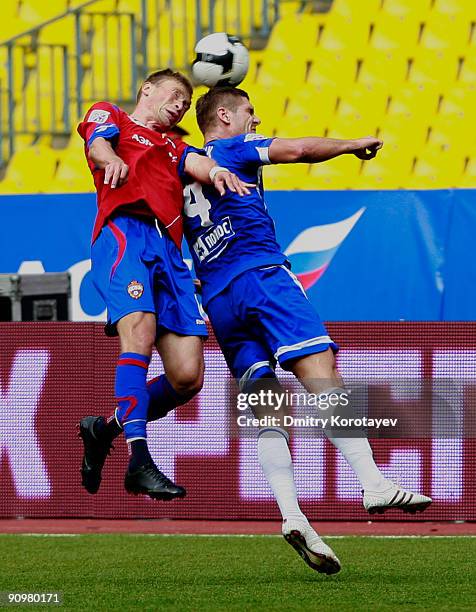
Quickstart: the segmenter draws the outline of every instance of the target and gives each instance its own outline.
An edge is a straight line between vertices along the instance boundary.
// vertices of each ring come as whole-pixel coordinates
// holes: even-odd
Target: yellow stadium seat
[[[366,86],[356,85],[347,91],[342,92],[336,112],[336,118],[347,118],[348,120],[357,124],[367,120],[371,120],[371,124],[378,125],[386,111],[389,97],[387,91],[377,90],[369,90]]]
[[[476,156],[474,155],[466,160],[464,172],[462,179],[459,183],[458,187],[465,188],[476,188]]]
[[[6,172],[5,179],[0,182],[0,193],[48,193],[51,187],[58,161],[57,153],[54,150],[44,146],[34,146],[29,148],[16,152],[11,159]]]
[[[372,21],[376,16],[380,10],[381,6],[381,0],[364,0],[364,2],[356,3],[355,0],[333,0],[331,8],[331,13],[334,15],[338,15],[344,18],[352,20],[365,20]]]
[[[318,49],[313,56],[306,82],[308,85],[312,85],[318,92],[326,90],[339,89],[350,87],[355,81],[357,73],[357,66],[356,59],[350,55],[345,54],[341,55],[337,55],[327,50]]]
[[[425,18],[432,6],[434,0],[384,0],[382,8],[383,13],[386,13],[390,15],[405,18],[411,16],[421,18]]]
[[[263,176],[264,184],[267,189],[278,190],[290,190],[311,189],[313,182],[309,180],[309,164],[280,164],[276,165],[265,166],[263,170]]]
[[[453,53],[436,52],[431,50],[422,49],[417,54],[411,67],[408,80],[409,83],[422,84],[438,84],[443,87],[449,87],[455,84],[459,73],[459,58]]]
[[[371,30],[367,21],[357,20],[350,18],[345,18],[331,11],[327,20],[324,25],[323,29],[318,41],[318,47],[339,56],[343,55],[354,57],[360,57],[365,54],[369,40]]]
[[[290,92],[296,91],[305,81],[307,70],[305,61],[297,58],[289,58],[278,53],[267,51],[265,52],[255,83],[261,87],[268,88],[274,87],[284,89]],[[283,72],[284,66],[286,71],[284,79]]]
[[[334,117],[336,104],[336,99],[333,91],[327,96],[322,93],[316,94],[311,87],[307,87],[300,90],[290,97],[279,133],[285,132],[289,134],[308,135],[313,135],[320,136],[324,134],[325,130]],[[309,131],[303,131],[304,125]]]
[[[453,117],[457,118],[466,116],[466,120],[469,122],[474,113],[474,110],[476,106],[476,88],[472,89],[465,87],[456,87],[445,91],[440,102],[438,114],[444,116]]]
[[[357,83],[368,86],[371,90],[384,90],[391,94],[404,83],[407,77],[408,69],[408,63],[407,58],[403,55],[389,55],[373,52],[366,55],[358,72]]]
[[[30,27],[34,27],[63,13],[65,9],[64,0],[49,0],[46,2],[20,2],[19,17],[30,24]]]
[[[94,182],[91,174],[87,166],[82,146],[80,141],[78,139],[74,146],[70,146],[62,152],[58,151],[59,165],[53,181],[51,182],[49,191],[53,193],[77,193],[94,192]]]
[[[391,97],[387,113],[388,116],[397,116],[402,119],[415,118],[419,117],[430,120],[437,113],[440,94],[441,89],[431,83],[422,85],[409,84],[396,91]]]
[[[449,116],[440,116],[440,114],[430,128],[428,142],[434,148],[440,151],[451,151],[457,155],[463,154],[471,155],[475,149],[476,143],[476,130],[471,123],[463,116],[459,117]]]
[[[476,88],[476,53],[471,53],[463,59],[459,72],[457,83],[459,85],[463,85],[467,87],[472,89]]]
[[[354,155],[343,155],[325,162],[317,163],[311,165],[309,175],[314,184],[314,189],[328,190],[351,189],[355,188],[359,175],[361,167],[361,162]]]
[[[465,16],[468,20],[472,20],[476,19],[476,3],[472,0],[434,0],[433,12],[441,15],[445,18],[448,16]]]
[[[407,185],[412,167],[412,158],[410,154],[397,156],[387,155],[383,150],[373,159],[362,163],[362,170],[355,184],[355,188],[360,189],[399,189],[403,188]]]
[[[465,162],[463,154],[457,155],[453,152],[445,151],[438,151],[430,147],[421,153],[415,162],[412,174],[409,179],[406,186],[415,189],[437,189],[457,187],[463,179]]]
[[[318,42],[319,32],[323,22],[323,18],[318,15],[313,15],[302,14],[298,15],[294,15],[281,19],[274,25],[266,48],[266,52],[272,52],[288,58],[305,58],[308,54],[312,54],[313,50]]]
[[[464,55],[469,52],[469,45],[473,27],[470,21],[466,15],[454,15],[444,16],[434,12],[425,24],[420,41],[420,46],[430,50],[444,52],[449,52],[453,54]]]
[[[335,116],[329,123],[326,136],[333,138],[344,139],[353,139],[376,134],[378,129],[378,124],[377,120],[371,117],[361,117],[359,120],[353,119],[348,116]]]
[[[400,157],[403,155],[417,155],[426,144],[429,134],[429,123],[430,119],[426,120],[420,116],[403,118],[397,114],[393,116],[386,116],[381,123],[379,131],[379,138],[385,143],[382,151],[386,158],[390,156]]]
[[[417,16],[413,14],[402,16],[383,13],[379,16],[375,23],[369,42],[369,51],[374,52],[383,53],[398,56],[411,57],[415,52],[418,43],[420,31],[420,22]]]

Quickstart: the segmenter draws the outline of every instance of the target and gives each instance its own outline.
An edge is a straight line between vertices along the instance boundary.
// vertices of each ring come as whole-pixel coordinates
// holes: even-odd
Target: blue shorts
[[[339,348],[331,339],[319,316],[309,301],[299,281],[287,267],[278,265],[246,271],[231,282],[228,287],[209,301],[207,311],[217,339],[233,376],[240,380],[248,378],[258,369],[267,365],[273,367],[277,361],[283,369],[289,370],[291,360],[330,349],[336,352]]]
[[[153,218],[149,220],[127,215],[119,215],[109,221],[93,244],[91,252],[93,282],[107,306],[109,327],[128,314],[135,312],[151,312],[157,315],[157,335],[170,331],[184,335],[207,336],[206,325],[200,313],[190,272],[183,260],[180,251],[166,232],[162,231]]]

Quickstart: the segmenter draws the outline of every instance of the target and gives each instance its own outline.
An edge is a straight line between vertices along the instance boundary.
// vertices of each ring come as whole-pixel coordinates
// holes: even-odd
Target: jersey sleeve
[[[101,137],[111,142],[112,145],[115,146],[120,132],[119,126],[120,120],[120,111],[116,106],[106,102],[100,102],[93,105],[86,114],[84,120],[78,125],[78,132],[85,142],[88,148],[96,138]]]
[[[259,166],[269,164],[271,163],[269,159],[269,148],[274,138],[270,138],[256,133],[248,133],[238,137],[236,143],[233,148],[237,158],[243,162]]]
[[[195,178],[189,176],[185,171],[185,164],[186,158],[189,153],[195,153],[203,156],[207,156],[206,151],[202,149],[197,148],[191,145],[187,145],[186,143],[181,143],[184,145],[181,156],[179,162],[178,170],[179,176],[181,180],[184,185],[193,182],[195,182]]]

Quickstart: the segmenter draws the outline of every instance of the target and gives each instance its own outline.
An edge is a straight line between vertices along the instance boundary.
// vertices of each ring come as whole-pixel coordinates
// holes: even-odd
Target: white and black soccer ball
[[[192,65],[192,74],[195,82],[210,87],[218,85],[226,85],[235,86],[241,83],[247,74],[249,63],[249,52],[238,37],[222,32],[208,35],[201,39],[195,46],[196,58]]]

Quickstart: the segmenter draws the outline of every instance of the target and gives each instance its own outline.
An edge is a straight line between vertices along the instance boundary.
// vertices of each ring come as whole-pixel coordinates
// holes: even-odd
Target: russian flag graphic
[[[323,274],[340,246],[351,231],[365,210],[364,206],[353,215],[336,223],[310,227],[301,232],[290,244],[284,252],[290,261],[294,272],[305,289],[312,287]]]

